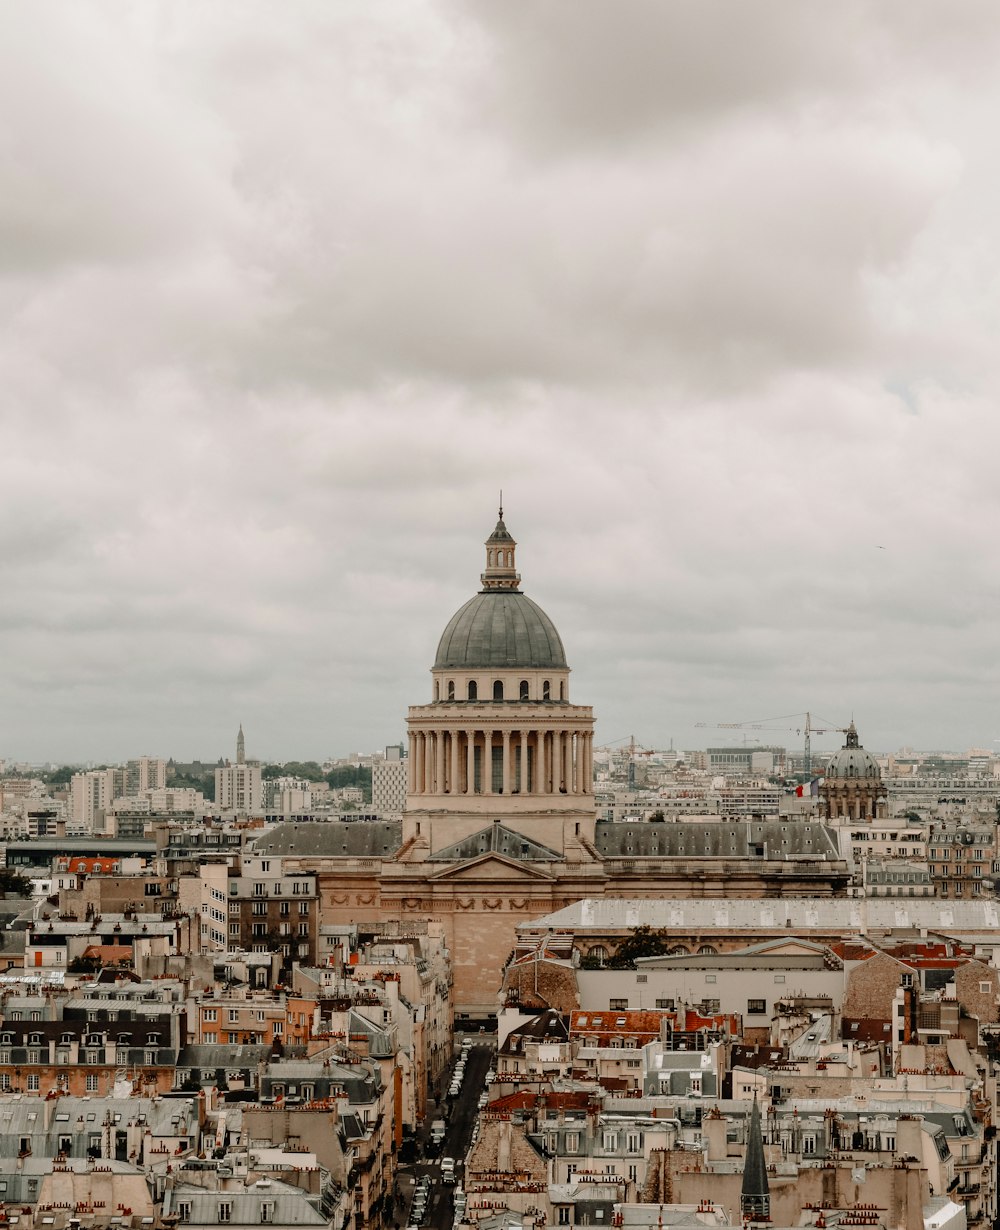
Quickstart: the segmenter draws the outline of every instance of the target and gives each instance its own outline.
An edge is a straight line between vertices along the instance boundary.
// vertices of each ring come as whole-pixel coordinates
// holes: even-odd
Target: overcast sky
[[[497,0],[141,2],[4,0],[0,15],[0,758],[67,761],[231,755],[241,720],[252,757],[320,759],[401,739],[407,705],[430,699],[429,667],[446,620],[477,589],[500,486],[526,592],[554,618],[573,668],[572,700],[595,705],[599,743],[633,735],[646,746],[702,747],[724,736],[696,725],[811,712],[838,726],[854,717],[869,749],[998,747],[1000,179],[1000,10],[993,1],[892,5],[636,0]]]

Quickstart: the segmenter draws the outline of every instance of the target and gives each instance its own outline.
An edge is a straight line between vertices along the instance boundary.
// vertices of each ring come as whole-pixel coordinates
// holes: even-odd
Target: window
[[[252,914],[257,916],[266,915],[267,911],[267,901],[254,901],[252,904]]]
[[[529,685],[527,680],[521,680],[519,686],[519,699],[526,702],[529,698]]]
[[[766,999],[748,999],[747,1004],[747,1013],[753,1015],[760,1015],[766,1013]]]
[[[27,1078],[27,1087],[29,1092],[37,1092],[40,1088],[40,1076],[36,1073],[30,1073]]]
[[[673,998],[657,998],[655,1002],[656,1009],[668,1010],[672,1011],[675,1007],[675,1002]]]
[[[86,1076],[85,1086],[88,1093],[94,1093],[98,1092],[98,1075],[95,1073],[91,1073]]]
[[[567,1226],[571,1224],[571,1209],[567,1206],[558,1206],[558,1225]]]
[[[273,1220],[274,1208],[273,1202],[265,1201],[260,1204],[260,1221],[263,1223],[269,1223]]]
[[[504,701],[504,691],[503,682],[500,680],[496,680],[493,685],[493,701]]]
[[[991,983],[988,981],[979,981],[979,993],[989,995],[991,991]]]
[[[578,1153],[580,1144],[580,1132],[566,1132],[565,1143],[565,1151],[568,1153]]]
[[[616,1152],[618,1148],[618,1133],[613,1131],[605,1131],[603,1134],[603,1149],[607,1152]]]
[[[218,1221],[225,1224],[231,1220],[232,1212],[232,1205],[231,1201],[221,1201],[218,1206]]]
[[[543,701],[549,701],[551,698],[551,686],[549,680],[544,680],[542,688],[542,697]]]
[[[474,701],[478,699],[477,682],[469,680],[467,688],[467,697],[469,701]]]
[[[191,1201],[178,1201],[177,1206],[177,1214],[180,1221],[185,1222],[190,1221],[191,1211]]]
[[[609,1008],[613,1011],[622,1011],[628,1009],[628,998],[620,998],[618,999],[611,999],[609,1002]]]
[[[217,1019],[217,1009],[213,1008],[205,1008],[203,1011],[203,1020],[206,1022],[215,1022]]]
[[[705,980],[706,984],[715,984],[717,980],[716,975],[712,974],[705,974]]]
[[[228,1019],[230,1023],[235,1023],[239,1021],[239,1010],[230,1008],[228,1012]]]
[[[447,680],[447,698],[450,702],[455,700],[455,684],[454,680]]]
[[[286,900],[280,902],[279,909],[279,915],[282,917],[287,917],[290,913],[290,902]]]
[[[307,937],[309,934],[309,926],[308,922],[300,922],[298,929],[298,934],[302,937]]]
[[[299,901],[298,911],[300,916],[307,916],[309,913],[309,901]]]
[[[626,1140],[627,1151],[630,1153],[639,1153],[641,1146],[641,1135],[637,1132],[628,1132]]]

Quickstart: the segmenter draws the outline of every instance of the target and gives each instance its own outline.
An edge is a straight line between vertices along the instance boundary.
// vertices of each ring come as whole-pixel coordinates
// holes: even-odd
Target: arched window
[[[469,680],[467,692],[468,700],[473,701],[477,700],[478,697],[476,681]]]
[[[435,681],[434,686],[434,701],[437,702],[440,698],[440,686],[438,681]]]
[[[698,950],[698,955],[717,955],[717,949],[710,945],[701,945]]]
[[[551,688],[549,679],[543,682],[542,693],[542,698],[545,702],[551,699]]]
[[[455,700],[455,684],[454,680],[449,680],[447,683],[447,699],[451,701]]]
[[[684,945],[675,945],[668,950],[668,955],[689,955],[688,950]]]
[[[594,962],[603,967],[607,962],[609,955],[608,949],[601,945],[593,945],[586,955]]]
[[[565,701],[565,682],[561,681],[559,685],[559,701]]]
[[[529,698],[529,684],[527,680],[521,680],[519,686],[519,699],[526,702]]]
[[[504,697],[504,693],[503,682],[499,680],[495,680],[493,687],[493,701],[503,701]]]
[[[489,549],[488,554],[488,566],[492,567],[494,564],[494,553],[493,549]]]

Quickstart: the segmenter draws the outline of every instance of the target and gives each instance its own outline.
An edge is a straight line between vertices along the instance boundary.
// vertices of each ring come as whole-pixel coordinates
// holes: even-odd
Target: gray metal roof
[[[730,899],[726,898],[676,899],[585,898],[553,913],[519,924],[518,931],[533,933],[546,930],[575,932],[624,930],[643,925],[701,933],[708,930],[749,931],[843,930],[850,933],[901,930],[925,930],[953,935],[962,934],[1000,942],[1000,903],[989,901],[946,901],[934,898],[785,898]]]
[[[753,821],[722,819],[677,823],[621,822],[599,821],[595,828],[595,844],[604,857],[719,857],[731,859],[821,857],[839,861],[841,857],[835,836],[829,826],[813,821]]]
[[[448,623],[438,645],[434,669],[500,669],[523,668],[565,670],[567,663],[561,639],[552,621],[537,604],[517,590],[498,590],[479,593],[461,607]]]

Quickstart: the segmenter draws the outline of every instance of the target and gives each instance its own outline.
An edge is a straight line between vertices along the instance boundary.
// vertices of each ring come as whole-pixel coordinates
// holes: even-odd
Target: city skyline
[[[853,716],[868,749],[1000,747],[996,619],[998,227],[992,115],[1000,13],[977,2],[888,13],[852,3],[821,11],[780,3],[514,8],[433,0],[389,13],[363,4],[66,6],[40,2],[4,14],[0,82],[10,135],[0,152],[3,482],[0,486],[0,758],[95,763],[138,755],[229,755],[239,720],[255,757],[313,759],[399,741],[408,705],[428,701],[434,648],[449,615],[475,591],[501,487],[526,593],[549,614],[564,638],[576,701],[594,706],[598,745],[634,735],[646,746],[694,748],[715,740],[699,723],[731,723],[810,711],[844,727]]]

